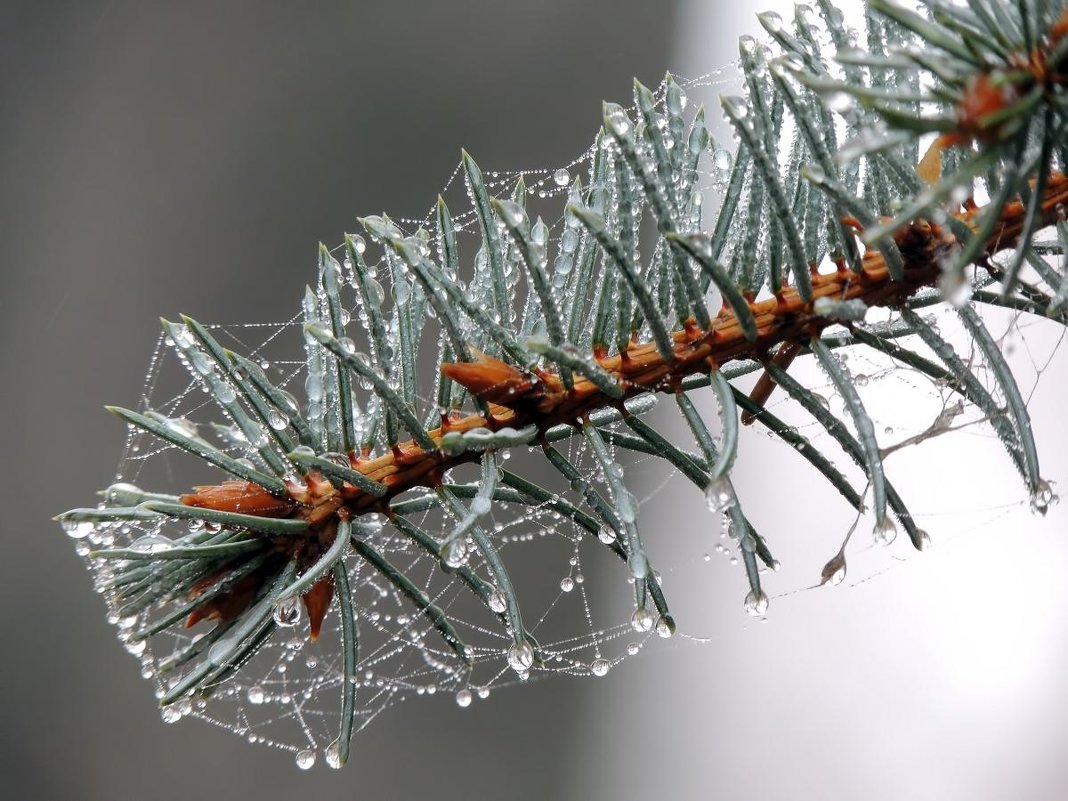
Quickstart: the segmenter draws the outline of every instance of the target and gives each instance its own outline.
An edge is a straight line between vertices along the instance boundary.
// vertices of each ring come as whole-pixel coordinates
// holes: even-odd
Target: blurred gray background
[[[441,696],[403,703],[359,736],[346,770],[299,772],[289,758],[194,721],[165,727],[135,662],[118,645],[71,543],[49,517],[86,502],[110,480],[121,449],[122,427],[100,407],[136,401],[161,316],[187,311],[206,321],[271,321],[289,318],[314,268],[317,241],[335,242],[364,213],[422,216],[466,147],[486,170],[561,165],[584,150],[598,125],[601,99],[629,100],[632,75],[654,86],[668,67],[696,75],[731,60],[737,34],[755,28],[748,4],[711,2],[380,2],[254,3],[0,2],[0,370],[6,441],[3,493],[0,629],[5,640],[0,678],[0,790],[5,798],[63,799],[316,798],[730,798],[748,794],[790,799],[1063,798],[1068,697],[1065,686],[1068,553],[1064,506],[1032,530],[1026,512],[953,539],[920,562],[887,557],[871,582],[774,598],[771,623],[759,626],[741,615],[739,571],[703,564],[698,530],[670,489],[642,511],[653,538],[674,536],[690,553],[667,578],[702,615],[690,629],[713,638],[629,661],[601,680],[549,680],[501,692],[465,711]],[[772,593],[799,590],[819,572],[797,519],[808,514],[840,534],[840,521],[785,500],[767,504],[763,529],[786,531],[785,551],[806,560],[804,579],[784,579]],[[1063,373],[1041,386],[1035,424],[1055,452],[1067,441],[1053,400],[1064,388]],[[748,462],[756,483],[775,484],[757,443]],[[935,500],[927,508],[949,515],[955,505]],[[1063,461],[1048,474],[1068,478]]]

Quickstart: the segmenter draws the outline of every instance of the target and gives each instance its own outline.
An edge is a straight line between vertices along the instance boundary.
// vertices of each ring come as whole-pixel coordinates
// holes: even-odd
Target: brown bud
[[[302,599],[309,618],[311,641],[316,641],[319,636],[323,620],[331,604],[334,592],[333,576],[328,574],[315,583],[307,592],[302,595]]]
[[[293,507],[291,500],[273,495],[257,484],[235,480],[230,480],[217,485],[195,487],[195,493],[182,495],[179,500],[184,505],[221,511],[247,514],[265,517],[283,517],[289,514]]]
[[[459,363],[443,363],[440,369],[444,375],[465,387],[476,396],[484,401],[510,407],[522,396],[529,392],[536,385],[532,377],[513,366],[472,348],[475,361]]]

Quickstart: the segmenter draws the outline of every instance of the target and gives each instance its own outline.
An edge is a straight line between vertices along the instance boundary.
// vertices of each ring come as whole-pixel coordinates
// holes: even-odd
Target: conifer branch
[[[528,215],[525,183],[499,199],[468,152],[461,161],[481,250],[465,262],[451,211],[439,197],[432,226],[409,232],[385,215],[360,218],[381,259],[368,259],[364,238],[346,234],[342,264],[321,246],[318,281],[302,298],[306,403],[298,402],[258,364],[221,346],[212,330],[190,318],[163,326],[176,355],[225,416],[214,444],[183,418],[112,408],[127,424],[228,473],[230,479],[178,496],[113,486],[98,509],[75,509],[59,518],[74,537],[103,526],[191,521],[199,528],[171,541],[106,544],[88,553],[113,613],[140,619],[132,640],[148,642],[173,626],[211,620],[215,626],[159,663],[162,703],[209,695],[305,607],[313,641],[332,605],[339,609],[343,654],[340,729],[327,761],[343,764],[354,728],[360,654],[359,609],[349,582],[349,564],[359,564],[382,579],[437,632],[461,671],[475,658],[449,614],[377,540],[382,525],[443,566],[449,579],[479,598],[508,643],[497,656],[522,677],[544,666],[544,652],[522,621],[522,602],[496,538],[482,519],[496,508],[549,508],[597,540],[626,564],[634,587],[634,628],[670,635],[676,625],[645,553],[637,503],[623,478],[619,450],[660,458],[704,491],[711,507],[725,513],[747,574],[746,611],[760,615],[768,608],[758,563],[775,564],[766,541],[751,527],[731,477],[740,423],[758,422],[792,446],[859,512],[864,498],[823,452],[769,411],[766,402],[777,385],[813,416],[864,471],[875,503],[875,538],[889,540],[897,517],[917,549],[927,541],[888,479],[870,418],[832,347],[869,347],[948,385],[984,413],[1022,475],[1038,512],[1056,498],[1042,476],[1025,402],[997,345],[974,308],[962,305],[959,317],[995,376],[1004,408],[953,349],[914,312],[932,303],[971,301],[1041,314],[1065,324],[1068,186],[1068,9],[1063,1],[1007,7],[981,1],[962,6],[927,0],[925,15],[885,0],[869,0],[867,50],[844,49],[833,62],[802,6],[790,29],[776,14],[759,17],[780,52],[772,57],[752,38],[741,44],[746,95],[721,102],[740,139],[739,151],[721,171],[725,190],[717,217],[706,225],[697,181],[701,158],[712,148],[701,108],[686,125],[682,89],[669,74],[661,106],[652,90],[635,83],[636,111],[606,102],[586,187],[577,179],[569,188],[553,256],[548,225]],[[856,434],[820,406],[813,392],[789,374],[792,361],[814,354],[845,399]],[[571,489],[557,493],[498,466],[498,453],[535,446]],[[674,442],[640,417],[656,393],[673,394],[695,440]],[[725,419],[718,444],[688,394],[711,383]],[[593,456],[594,469],[578,465],[551,443],[572,437]],[[850,40],[842,20],[821,3],[826,32],[839,48]],[[419,345],[436,337],[439,371],[420,375]],[[637,251],[644,210],[657,227],[651,258]],[[408,516],[433,510],[450,522],[441,538]],[[477,483],[457,484],[449,472],[470,462],[481,465]],[[758,368],[765,372],[747,397],[731,381]],[[868,309],[889,309],[893,321],[880,329],[863,323]],[[844,549],[826,565],[824,581],[845,571]],[[378,281],[378,268],[391,285],[391,303]],[[943,364],[915,350],[918,338]],[[1055,227],[1059,243],[1035,239]]]

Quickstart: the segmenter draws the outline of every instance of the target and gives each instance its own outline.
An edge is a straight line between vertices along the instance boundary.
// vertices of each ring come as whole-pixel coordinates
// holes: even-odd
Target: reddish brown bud
[[[291,500],[273,495],[257,484],[235,480],[230,480],[217,485],[195,487],[196,493],[182,495],[179,500],[184,505],[221,511],[247,514],[265,517],[283,517],[289,514],[293,507]]]
[[[308,615],[310,627],[310,638],[313,642],[318,639],[324,617],[331,604],[334,592],[333,575],[328,575],[315,583],[302,597],[303,602]]]
[[[513,405],[517,399],[531,390],[535,384],[532,378],[515,367],[472,348],[475,361],[459,363],[443,363],[440,369],[445,376],[462,385],[482,400],[507,406]]]

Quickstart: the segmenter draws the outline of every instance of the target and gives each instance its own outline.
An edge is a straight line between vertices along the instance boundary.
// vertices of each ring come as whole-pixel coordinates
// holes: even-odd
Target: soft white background
[[[1031,514],[1018,478],[994,441],[961,433],[888,458],[889,474],[933,538],[934,548],[919,556],[901,535],[889,549],[873,552],[867,522],[851,542],[850,574],[843,585],[774,597],[817,582],[820,569],[850,523],[839,498],[822,487],[797,457],[756,435],[744,439],[738,490],[785,569],[764,578],[772,599],[768,624],[751,624],[741,615],[742,569],[723,570],[692,568],[665,585],[675,606],[693,599],[707,614],[696,627],[711,643],[637,661],[585,696],[584,747],[573,755],[574,788],[594,797],[761,798],[804,799],[1064,799],[1068,734],[1068,635],[1063,624],[1068,614],[1067,549],[1068,511],[1062,503],[1042,519]],[[1068,487],[1068,430],[1061,410],[1068,381],[1068,359],[1063,347],[1042,379],[1030,407],[1046,476]],[[747,11],[727,14],[709,4],[694,0],[683,5],[675,61],[683,75],[705,72],[708,37],[757,30]],[[686,534],[714,528],[682,484],[656,495],[643,509],[643,524],[661,530],[666,519],[680,522],[661,534],[691,556],[698,545]],[[890,381],[864,395],[917,431],[932,421],[931,410],[909,409],[915,398]],[[1032,328],[1014,338],[1014,363],[1026,370],[1027,352],[1046,353],[1063,334],[1058,325]],[[990,315],[992,331],[1005,332],[1008,315]],[[761,3],[789,18],[793,3]],[[882,446],[902,438],[898,437],[879,435]],[[591,750],[598,770],[589,770]]]

